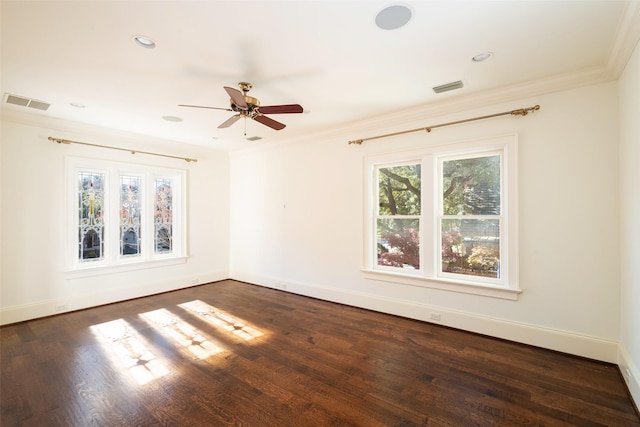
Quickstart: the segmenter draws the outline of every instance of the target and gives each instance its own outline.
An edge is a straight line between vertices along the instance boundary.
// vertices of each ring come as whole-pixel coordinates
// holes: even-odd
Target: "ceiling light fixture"
[[[493,56],[493,53],[491,52],[482,52],[472,57],[472,61],[475,62],[482,62],[486,60],[487,60]]]
[[[378,27],[384,30],[393,30],[398,29],[406,25],[411,19],[413,15],[413,11],[408,6],[399,4],[395,5],[387,6],[378,13],[375,18],[375,22]]]
[[[183,121],[183,119],[179,117],[175,116],[163,116],[162,119],[171,122],[179,122]]]
[[[85,105],[80,103],[74,102],[73,102],[69,104],[69,105],[75,108],[81,109],[85,108]]]
[[[156,47],[156,43],[151,39],[148,37],[140,35],[138,35],[133,37],[133,41],[138,45],[145,48],[152,49]]]

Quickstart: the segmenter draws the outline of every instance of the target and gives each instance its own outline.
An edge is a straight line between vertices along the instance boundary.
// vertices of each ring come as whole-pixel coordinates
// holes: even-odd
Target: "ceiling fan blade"
[[[186,107],[201,108],[212,109],[228,111],[234,111],[229,108],[210,107],[208,106],[189,105],[180,104],[177,106]]]
[[[257,109],[261,112],[259,113],[268,114],[273,114],[296,113],[303,113],[303,107],[297,104],[289,104],[286,105],[262,106]]]
[[[241,115],[239,114],[238,114],[231,117],[224,122],[220,125],[219,124],[218,128],[226,128],[230,126],[240,119]]]
[[[253,119],[263,124],[276,130],[280,130],[286,127],[287,126],[282,123],[276,121],[266,116],[262,115],[258,115],[253,118]]]
[[[244,98],[244,96],[242,92],[236,89],[224,86],[225,91],[226,91],[234,103],[238,106],[242,108],[247,108],[248,106]]]

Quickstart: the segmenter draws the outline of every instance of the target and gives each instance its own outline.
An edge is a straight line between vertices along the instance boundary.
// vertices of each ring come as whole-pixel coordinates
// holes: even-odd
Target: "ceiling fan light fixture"
[[[413,17],[413,12],[411,8],[402,4],[394,4],[386,7],[379,11],[375,18],[375,23],[380,29],[387,30],[393,30],[398,29],[406,25]]]
[[[139,46],[150,49],[152,49],[156,47],[156,43],[150,38],[145,36],[139,35],[137,35],[133,37],[133,41]]]

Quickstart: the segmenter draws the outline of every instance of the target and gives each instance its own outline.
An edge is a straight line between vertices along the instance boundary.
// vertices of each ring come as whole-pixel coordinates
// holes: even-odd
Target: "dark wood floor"
[[[1,426],[302,426],[498,426],[640,426],[640,421],[615,366],[416,321],[317,300],[233,281],[225,281],[164,294],[8,326],[1,327]]]

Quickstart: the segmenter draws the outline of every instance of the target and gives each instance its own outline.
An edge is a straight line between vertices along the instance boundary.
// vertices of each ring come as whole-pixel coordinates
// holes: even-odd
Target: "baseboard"
[[[99,292],[40,301],[34,303],[0,308],[0,325],[4,325],[63,313],[133,299],[190,287],[226,279],[230,276],[228,271],[222,271],[177,278],[156,283]]]
[[[544,348],[601,361],[618,363],[618,341],[561,330],[470,313],[436,306],[360,292],[347,291],[343,289],[298,282],[287,281],[276,278],[259,276],[231,271],[232,279],[325,300],[433,323],[503,339]]]
[[[628,353],[626,347],[620,343],[617,363],[632,397],[637,409],[640,409],[640,367],[636,365]]]

